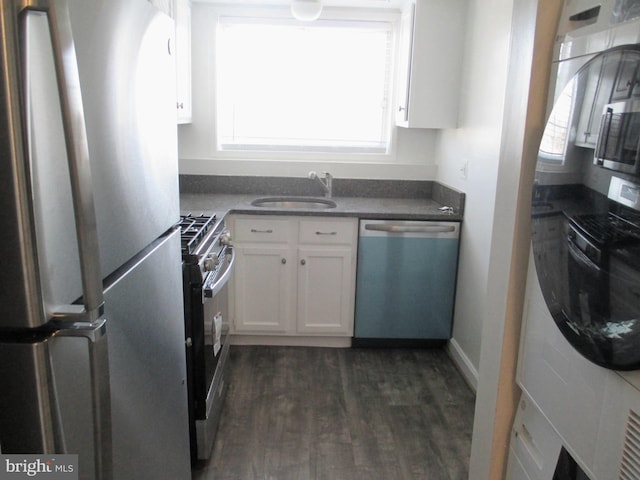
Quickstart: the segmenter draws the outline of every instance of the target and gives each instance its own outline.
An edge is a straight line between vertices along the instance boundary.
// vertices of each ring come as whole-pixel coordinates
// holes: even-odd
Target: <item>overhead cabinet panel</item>
[[[396,116],[396,124],[401,127],[414,128],[452,128],[457,126],[459,92],[461,81],[461,66],[464,38],[465,0],[410,0],[403,11],[400,29],[400,64],[398,72],[398,84]]]
[[[148,0],[150,3],[173,19],[175,23],[175,35],[170,48],[175,60],[176,78],[176,98],[177,124],[186,124],[191,123],[192,117],[191,78],[191,14],[192,4],[191,0]]]
[[[191,0],[173,0],[175,3],[175,11],[176,33],[175,37],[176,47],[176,84],[177,98],[176,105],[179,124],[184,124],[191,123],[192,117],[191,76]]]

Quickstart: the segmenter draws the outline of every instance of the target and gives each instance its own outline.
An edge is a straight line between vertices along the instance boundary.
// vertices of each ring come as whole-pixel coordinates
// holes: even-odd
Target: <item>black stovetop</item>
[[[203,214],[197,215],[188,214],[186,215],[181,215],[181,220],[179,224],[181,233],[181,246],[183,256],[192,254],[205,237],[208,232],[214,227],[216,220],[216,216],[207,216]]]

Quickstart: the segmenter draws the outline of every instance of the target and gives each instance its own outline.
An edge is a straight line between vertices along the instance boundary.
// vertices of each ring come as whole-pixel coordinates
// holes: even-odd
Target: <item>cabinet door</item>
[[[466,2],[459,0],[413,0],[408,3],[401,20],[400,33],[401,63],[398,73],[398,105],[396,111],[396,125],[409,128],[449,128],[457,126],[458,102],[460,95],[461,73]]]
[[[613,56],[605,61],[601,60],[593,63],[587,75],[585,75],[586,81],[584,85],[577,85],[578,89],[584,88],[583,102],[580,111],[577,129],[575,144],[582,147],[592,148],[596,147],[604,106],[610,102],[613,88],[620,61],[619,56]]]
[[[190,123],[192,118],[191,85],[191,0],[173,0],[176,2],[175,7],[175,12],[176,32],[175,36],[176,48],[176,62],[177,118],[178,124]]]
[[[343,335],[352,335],[353,330],[355,285],[354,274],[355,264],[353,259],[354,251],[351,247],[310,247],[298,248],[298,289],[297,332],[308,334]]]
[[[406,125],[409,119],[408,117],[409,95],[412,60],[413,29],[415,10],[415,5],[412,1],[402,15],[400,27],[400,48],[399,52],[400,58],[400,65],[398,73],[398,107],[396,113],[396,123],[399,125]]]
[[[292,315],[295,309],[295,295],[293,280],[295,273],[295,251],[289,247],[277,245],[263,247],[243,246],[235,246],[237,258],[234,276],[234,288],[233,299],[235,307],[235,331],[239,332],[274,333],[285,333],[292,324]]]
[[[624,101],[629,99],[633,93],[634,95],[638,95],[637,82],[638,84],[638,66],[639,54],[628,52],[622,57],[620,64],[619,71],[611,97],[611,101]]]

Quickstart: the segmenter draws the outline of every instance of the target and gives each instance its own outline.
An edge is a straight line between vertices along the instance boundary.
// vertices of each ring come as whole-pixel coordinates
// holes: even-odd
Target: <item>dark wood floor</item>
[[[397,479],[444,480],[467,479],[474,408],[474,396],[443,350],[383,349],[326,349],[322,348],[232,346],[232,379],[211,460],[195,465],[193,480],[322,480],[393,480]]]

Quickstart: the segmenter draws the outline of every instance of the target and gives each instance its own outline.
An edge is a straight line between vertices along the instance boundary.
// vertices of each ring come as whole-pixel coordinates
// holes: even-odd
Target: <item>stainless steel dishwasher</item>
[[[451,335],[457,268],[460,222],[361,220],[359,230],[356,296],[354,346],[425,346],[445,343]]]

